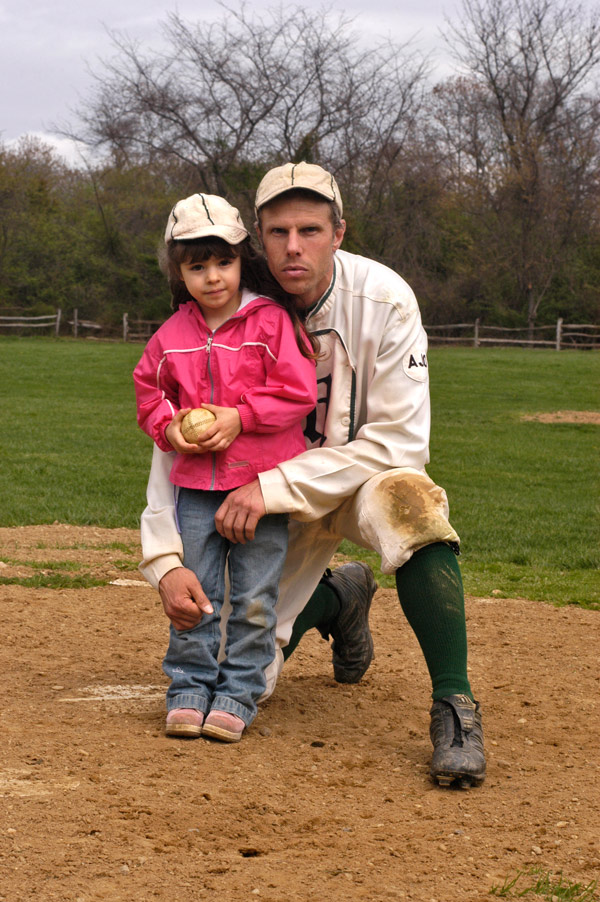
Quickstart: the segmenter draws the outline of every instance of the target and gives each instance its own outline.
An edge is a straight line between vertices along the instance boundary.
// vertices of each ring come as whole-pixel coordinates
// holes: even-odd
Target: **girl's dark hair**
[[[159,261],[161,268],[166,275],[171,293],[171,305],[173,310],[177,310],[179,306],[194,299],[189,293],[181,277],[181,264],[201,263],[212,257],[223,259],[241,258],[241,287],[260,295],[270,297],[286,310],[293,324],[296,340],[301,353],[309,359],[316,359],[319,355],[320,347],[317,337],[308,332],[299,314],[292,296],[285,292],[270,272],[265,258],[253,245],[249,236],[237,245],[231,245],[223,239],[212,236],[204,238],[185,240],[170,240],[159,248]]]

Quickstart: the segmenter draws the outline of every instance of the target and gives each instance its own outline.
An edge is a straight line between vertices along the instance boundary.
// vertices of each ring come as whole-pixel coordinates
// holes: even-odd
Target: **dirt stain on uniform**
[[[390,529],[395,529],[405,537],[412,537],[411,544],[415,547],[439,541],[450,542],[459,542],[458,536],[448,521],[446,515],[446,499],[444,491],[427,477],[419,474],[394,475],[380,482],[376,489],[381,514]]]

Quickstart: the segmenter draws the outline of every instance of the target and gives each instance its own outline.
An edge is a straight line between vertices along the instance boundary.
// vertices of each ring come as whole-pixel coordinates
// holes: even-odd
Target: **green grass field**
[[[600,608],[600,539],[598,508],[600,427],[590,424],[551,424],[523,420],[524,415],[561,410],[600,410],[600,356],[592,353],[504,349],[438,348],[429,353],[433,418],[430,475],[448,491],[452,522],[463,540],[461,564],[466,591],[471,594],[513,596]],[[1,337],[0,342],[1,412],[4,426],[0,434],[0,526],[12,526],[58,522],[136,527],[145,502],[145,487],[152,442],[137,428],[131,372],[142,351],[141,345],[50,339]],[[360,553],[346,542],[341,550],[350,556]]]

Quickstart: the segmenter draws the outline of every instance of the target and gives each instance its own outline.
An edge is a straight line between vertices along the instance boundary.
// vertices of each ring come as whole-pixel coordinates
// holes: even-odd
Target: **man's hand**
[[[159,583],[159,592],[165,613],[177,631],[191,629],[199,623],[204,613],[208,614],[213,613],[213,607],[203,590],[199,581],[193,571],[183,567],[176,567],[165,574]]]
[[[215,515],[215,524],[218,532],[230,541],[243,544],[253,539],[258,522],[266,513],[263,497],[259,481],[256,480],[229,493]]]

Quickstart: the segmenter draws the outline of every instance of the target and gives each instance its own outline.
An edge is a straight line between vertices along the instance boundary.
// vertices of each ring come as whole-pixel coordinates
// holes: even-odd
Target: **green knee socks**
[[[319,583],[313,594],[300,614],[295,620],[289,644],[282,649],[284,661],[293,653],[303,634],[313,627],[322,630],[338,616],[340,609],[339,600],[333,589],[324,583]]]
[[[437,700],[452,694],[466,694],[472,699],[472,694],[467,674],[467,645],[463,587],[460,570],[454,552],[446,543],[436,543],[425,547],[416,552],[409,561],[396,572],[396,584],[402,609],[419,642],[427,664],[432,682],[432,699]]]
[[[466,694],[472,698],[467,672],[467,643],[462,580],[455,554],[446,543],[435,543],[417,551],[408,562],[396,572],[396,584],[402,609],[420,644],[431,676],[434,701],[453,694]],[[294,624],[289,644],[283,650],[284,660],[288,659],[297,646],[303,634],[313,627],[322,630],[339,614],[339,601],[334,591],[324,583],[320,583]]]

